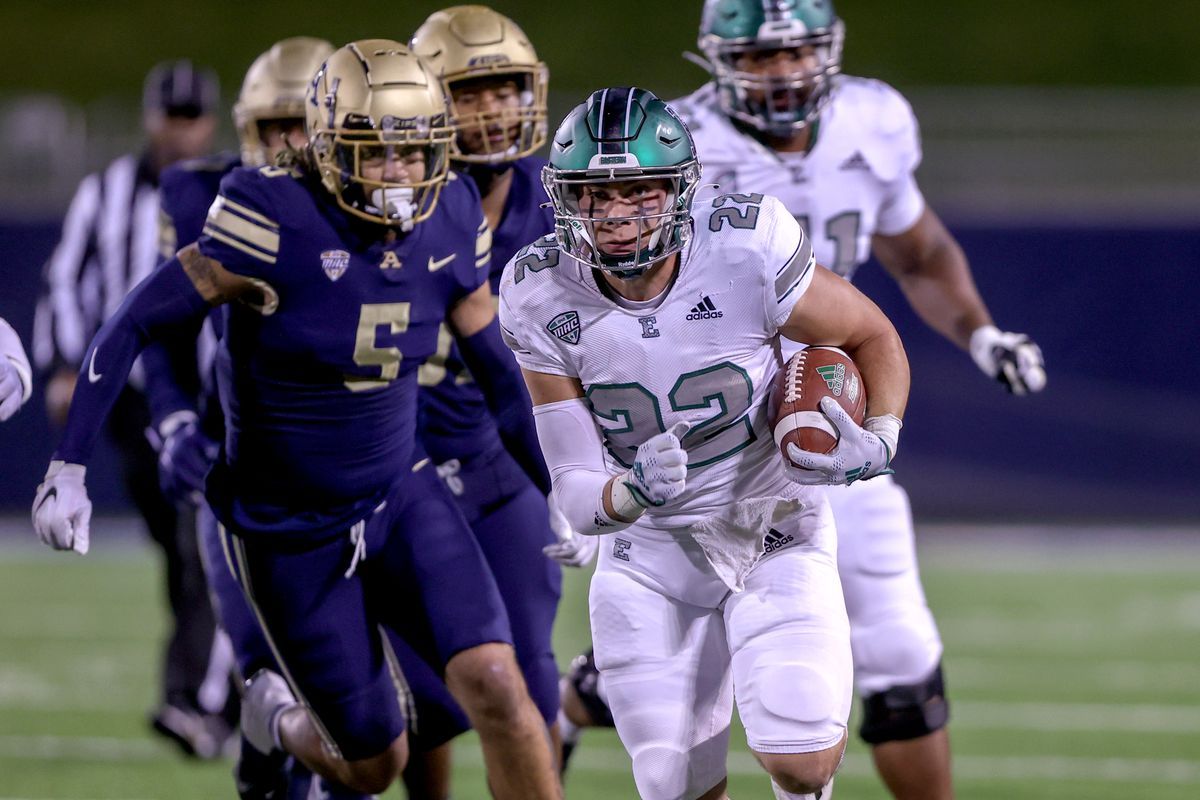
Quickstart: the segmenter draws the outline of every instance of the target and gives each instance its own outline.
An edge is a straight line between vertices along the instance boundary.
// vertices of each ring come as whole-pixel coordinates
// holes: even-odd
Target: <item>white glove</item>
[[[20,408],[24,399],[24,386],[16,367],[5,357],[0,354],[0,422],[5,421],[14,415]]]
[[[1043,357],[1040,348],[1025,334],[999,331],[994,325],[985,325],[975,330],[971,336],[969,347],[972,358],[982,372],[1001,383],[1011,394],[1020,395],[1041,391],[1046,383]]]
[[[614,510],[624,519],[635,519],[648,508],[662,506],[681,494],[685,487],[688,457],[680,442],[690,428],[690,423],[678,422],[667,432],[653,436],[639,446],[631,469],[612,483],[611,499]]]
[[[85,555],[89,548],[89,529],[92,507],[84,483],[86,467],[56,460],[51,462],[43,481],[38,487],[32,511],[34,528],[42,542],[56,550],[73,550]]]
[[[543,548],[545,555],[562,565],[579,568],[586,566],[595,558],[599,544],[599,537],[581,535],[574,531],[566,517],[558,507],[553,494],[548,499],[550,525],[558,540],[555,544],[548,545]]]
[[[830,454],[819,454],[803,450],[789,442],[784,467],[787,477],[795,483],[807,485],[848,485],[857,480],[864,480],[883,474],[891,474],[890,462],[895,452],[901,421],[891,414],[868,418],[860,428],[835,399],[827,396],[822,398],[820,404],[822,411],[839,433],[838,443]]]

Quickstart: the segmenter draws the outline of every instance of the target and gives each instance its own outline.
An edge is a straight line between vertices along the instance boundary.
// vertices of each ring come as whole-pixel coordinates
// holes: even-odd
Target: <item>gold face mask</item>
[[[525,157],[537,151],[547,140],[548,70],[522,30],[510,19],[486,7],[473,5],[451,7],[432,14],[412,37],[411,48],[434,68],[451,98],[452,118],[458,133],[452,159],[467,163],[500,163]]]
[[[455,131],[449,122],[448,104],[439,79],[426,64],[402,44],[389,40],[361,40],[344,46],[332,54],[314,77],[305,100],[306,122],[311,160],[325,187],[345,211],[362,219],[407,230],[431,215],[448,176],[449,152]]]

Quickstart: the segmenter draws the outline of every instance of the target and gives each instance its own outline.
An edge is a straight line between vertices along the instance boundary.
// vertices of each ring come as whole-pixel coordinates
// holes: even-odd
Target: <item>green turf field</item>
[[[959,794],[963,799],[1056,798],[1184,800],[1200,794],[1200,534],[1173,542],[1156,537],[1143,547],[1138,533],[1097,539],[1075,532],[977,533],[958,539],[953,529],[923,530],[921,553],[927,590],[947,642],[946,671],[955,711],[952,732]],[[163,623],[154,556],[138,547],[103,544],[105,524],[93,527],[99,550],[85,559],[41,552],[22,542],[0,537],[0,800],[47,798],[193,799],[233,797],[228,764],[186,762],[147,734],[143,717],[154,696],[156,647]],[[611,732],[587,733],[567,784],[568,797],[579,800],[635,798],[625,755]],[[585,574],[571,573],[556,639],[564,662],[586,642]],[[854,745],[838,780],[837,799],[885,797],[860,745]],[[770,789],[741,744],[730,757],[731,795],[739,800],[771,797]],[[486,798],[477,748],[469,740],[458,747],[456,799]]]

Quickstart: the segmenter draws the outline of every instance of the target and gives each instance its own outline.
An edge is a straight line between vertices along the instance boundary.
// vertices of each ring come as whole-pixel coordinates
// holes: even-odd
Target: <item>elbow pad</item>
[[[613,476],[606,466],[601,434],[584,399],[578,398],[535,406],[533,410],[541,449],[549,470],[558,507],[576,532],[585,535],[596,535],[617,531],[629,526],[631,522],[615,520],[604,511],[604,497],[607,484]]]

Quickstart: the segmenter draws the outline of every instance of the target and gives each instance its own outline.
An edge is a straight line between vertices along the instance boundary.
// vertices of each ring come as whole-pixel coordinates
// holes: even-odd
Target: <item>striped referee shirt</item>
[[[79,369],[88,345],[102,323],[113,315],[128,292],[151,272],[159,260],[159,204],[157,176],[145,157],[130,154],[113,161],[104,171],[84,177],[71,203],[63,225],[62,237],[45,268],[43,294],[39,301],[35,323],[33,347],[34,362],[42,371],[64,366]],[[138,369],[130,381],[139,389],[141,382]]]

